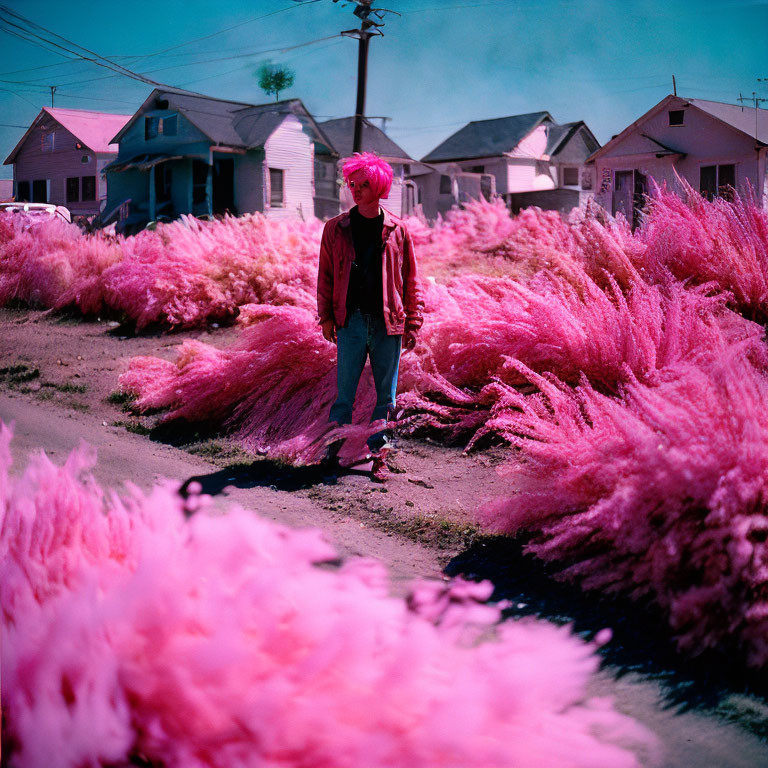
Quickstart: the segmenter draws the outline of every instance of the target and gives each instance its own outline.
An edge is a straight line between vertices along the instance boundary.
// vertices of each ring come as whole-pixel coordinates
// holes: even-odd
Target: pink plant
[[[616,392],[619,383],[632,376],[655,383],[679,360],[707,360],[722,345],[744,344],[756,360],[765,357],[761,328],[726,309],[723,296],[708,296],[705,289],[687,290],[679,282],[659,287],[636,282],[626,297],[612,281],[605,291],[575,266],[570,279],[578,275],[579,287],[555,275],[543,274],[525,284],[505,278],[460,277],[445,286],[434,285],[427,292],[426,320],[415,353],[402,356],[398,406],[408,418],[399,427],[404,432],[438,435],[465,443],[494,430],[485,423],[506,386],[526,385],[517,363],[554,374],[575,385],[582,374],[603,390]],[[210,422],[230,429],[248,447],[291,462],[314,462],[328,439],[327,415],[335,395],[334,348],[323,340],[312,314],[295,307],[244,306],[243,323],[250,324],[234,346],[222,351],[195,340],[183,343],[175,364],[151,358],[136,358],[120,381],[122,388],[138,396],[137,409],[167,409],[168,417]],[[374,406],[370,375],[367,368],[355,417],[362,422]]]
[[[713,282],[732,295],[734,307],[747,316],[763,321],[768,317],[768,211],[757,207],[753,200],[735,195],[732,203],[719,197],[709,203],[681,180],[686,196],[682,198],[666,189],[658,189],[650,202],[650,209],[641,232],[641,238],[646,247],[642,265],[654,280],[665,280],[671,277],[696,283]]]
[[[9,477],[9,432],[3,426],[0,432],[0,592],[5,756],[18,768],[70,767],[141,762],[173,768],[249,766],[478,766],[617,768],[639,765],[635,752],[654,754],[651,735],[604,700],[586,700],[586,684],[597,663],[589,648],[560,628],[532,621],[499,623],[499,608],[481,603],[489,598],[489,584],[418,585],[410,602],[389,596],[386,572],[373,561],[354,560],[333,571],[316,565],[337,557],[318,531],[292,531],[234,507],[226,514],[207,515],[205,499],[193,495],[188,503],[201,508],[187,523],[180,498],[168,484],[156,487],[146,496],[133,487],[123,496],[103,493],[88,472],[94,458],[86,451],[75,452],[60,468],[38,453],[21,476]]]
[[[651,600],[660,606],[681,646],[697,654],[707,649],[733,650],[755,668],[768,664],[768,520],[765,507],[768,488],[768,382],[764,370],[756,370],[737,346],[719,348],[715,361],[705,366],[678,361],[653,386],[630,377],[617,399],[597,392],[586,380],[575,391],[552,377],[541,377],[529,369],[519,368],[538,388],[541,394],[525,397],[508,388],[489,426],[500,431],[519,453],[504,469],[511,485],[508,496],[480,510],[480,520],[488,530],[513,534],[524,531],[531,535],[529,551],[562,567],[562,577],[577,581],[585,588],[625,594],[637,600]]]
[[[129,238],[111,240],[102,235],[82,235],[76,227],[55,221],[41,222],[33,228],[24,225],[24,218],[4,214],[0,232],[0,303],[17,300],[54,308],[76,306],[85,314],[112,312],[133,320],[139,329],[153,323],[173,327],[194,327],[236,316],[240,305],[255,302],[313,307],[314,285],[321,226],[319,222],[273,222],[258,214],[207,223],[188,217]]]

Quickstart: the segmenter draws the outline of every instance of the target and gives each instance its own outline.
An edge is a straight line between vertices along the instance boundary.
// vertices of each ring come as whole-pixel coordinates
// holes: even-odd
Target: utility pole
[[[745,101],[752,101],[755,109],[755,140],[758,141],[759,123],[758,119],[759,115],[758,110],[761,103],[768,102],[768,99],[758,97],[755,91],[753,91],[751,99],[742,96],[741,93],[737,100],[741,103],[743,108]]]
[[[371,7],[372,0],[355,0],[356,6],[354,14],[361,19],[361,28],[344,31],[340,35],[358,39],[358,67],[357,92],[353,144],[353,152],[360,152],[362,148],[362,135],[365,111],[366,88],[367,82],[367,61],[370,37],[384,34],[380,29],[383,25],[382,21],[377,22],[370,19],[371,13],[381,21],[385,13],[398,13],[393,11]]]
[[[49,86],[49,87],[51,91],[51,108],[55,107],[54,106],[54,96],[56,89],[57,91],[57,86]]]

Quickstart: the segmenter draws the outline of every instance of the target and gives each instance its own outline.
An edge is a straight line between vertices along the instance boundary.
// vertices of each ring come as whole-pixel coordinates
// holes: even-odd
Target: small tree
[[[278,101],[280,92],[289,88],[293,85],[295,74],[292,70],[287,67],[266,62],[260,66],[257,72],[259,87],[268,95],[275,94],[275,101]]]

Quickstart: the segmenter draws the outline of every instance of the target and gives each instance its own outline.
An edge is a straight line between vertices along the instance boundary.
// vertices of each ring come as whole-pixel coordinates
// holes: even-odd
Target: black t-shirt
[[[356,310],[369,315],[383,315],[382,262],[382,250],[383,212],[373,218],[363,217],[356,206],[351,209],[350,214],[352,238],[355,252],[355,259],[352,265],[347,296],[347,316]]]

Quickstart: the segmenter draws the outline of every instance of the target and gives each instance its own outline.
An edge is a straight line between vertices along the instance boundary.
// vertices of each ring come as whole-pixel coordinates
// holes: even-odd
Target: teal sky
[[[768,0],[624,0],[382,0],[381,5],[403,14],[386,16],[383,36],[371,40],[366,114],[391,118],[386,130],[412,157],[419,158],[468,121],[548,109],[556,121],[584,120],[603,144],[671,91],[674,73],[680,95],[735,103],[740,94],[768,98]],[[122,5],[69,0],[0,0],[3,6],[73,42],[160,82],[220,97],[256,103],[269,100],[259,89],[253,73],[264,59],[288,65],[296,72],[295,85],[280,98],[299,97],[318,119],[351,115],[355,110],[357,41],[338,36],[340,31],[360,26],[351,3],[326,1],[258,0],[212,3],[208,0],[138,0]],[[55,49],[46,50],[6,34],[8,16],[3,11],[0,26],[0,151],[4,160],[42,106],[50,106],[49,85],[56,85],[55,106],[131,114],[151,91],[151,87]],[[10,177],[11,166],[1,166],[0,177]],[[329,37],[305,47],[285,49]]]

